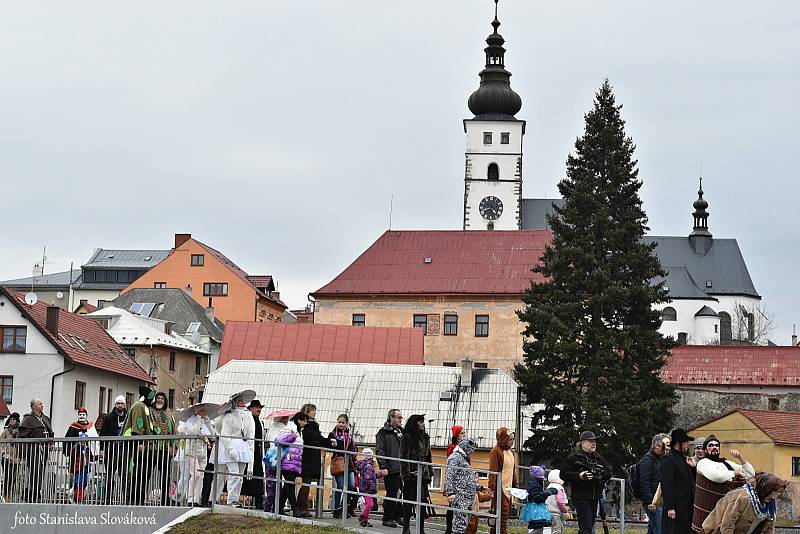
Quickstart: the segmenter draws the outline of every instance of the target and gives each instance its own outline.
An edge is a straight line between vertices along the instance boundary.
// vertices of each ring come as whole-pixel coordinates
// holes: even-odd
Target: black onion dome
[[[487,47],[485,48],[486,58],[486,66],[480,73],[480,87],[468,98],[468,106],[471,112],[475,114],[475,119],[498,120],[514,120],[514,115],[519,112],[522,106],[521,97],[510,87],[510,79],[511,73],[505,69],[504,62],[505,49],[503,45],[505,41],[497,31],[501,24],[496,17],[493,22],[494,32],[486,38]]]
[[[702,211],[706,210],[709,205],[707,201],[702,197],[704,193],[701,186],[698,192],[698,200],[694,201],[693,206],[695,210]]]

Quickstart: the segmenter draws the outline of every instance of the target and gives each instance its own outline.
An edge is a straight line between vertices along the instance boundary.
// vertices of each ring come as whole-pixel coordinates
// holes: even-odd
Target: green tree
[[[648,221],[639,196],[640,185],[632,140],[625,135],[624,122],[607,78],[596,94],[593,109],[585,115],[585,131],[567,160],[567,176],[558,184],[565,203],[548,219],[554,238],[535,270],[545,281],[533,283],[522,299],[526,306],[518,314],[525,325],[524,362],[516,366],[514,374],[523,387],[527,402],[543,405],[533,416],[533,436],[524,443],[537,461],[562,458],[575,447],[579,431],[592,430],[599,436],[598,449],[617,472],[647,450],[652,435],[669,429],[675,397],[674,389],[659,377],[673,340],[660,335],[661,315],[652,305],[668,301],[665,283],[653,283],[665,274],[651,246],[642,241]]]

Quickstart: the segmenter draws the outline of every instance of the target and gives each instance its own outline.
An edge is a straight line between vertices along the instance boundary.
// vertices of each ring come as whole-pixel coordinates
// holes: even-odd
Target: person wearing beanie
[[[694,511],[692,523],[692,529],[696,532],[702,532],[704,520],[723,496],[734,488],[739,487],[755,476],[755,471],[752,465],[747,462],[738,450],[731,450],[729,454],[741,462],[741,464],[725,459],[720,455],[721,443],[715,436],[711,435],[704,440],[703,447],[704,457],[698,461],[696,468],[694,504]]]
[[[433,477],[433,469],[431,465],[424,465],[416,462],[432,463],[432,453],[430,445],[430,438],[426,431],[425,424],[425,414],[416,414],[410,416],[405,426],[401,443],[400,458],[411,461],[401,463],[401,476],[403,480],[403,498],[413,501],[426,501],[429,494],[428,486]],[[410,519],[415,505],[403,503],[403,534],[410,534]],[[421,495],[417,495],[418,470],[421,470],[422,486]],[[422,532],[424,532],[424,522],[427,510],[423,506],[422,511],[422,517],[417,517],[417,521],[421,521],[423,525]]]
[[[696,468],[698,462],[705,457],[704,448],[703,448],[706,437],[699,437],[694,440],[693,447],[694,454],[690,458],[690,464]]]
[[[122,481],[125,475],[127,466],[124,458],[122,441],[106,441],[101,443],[101,458],[104,464],[106,473],[105,492],[108,496],[113,496],[117,483]],[[128,414],[126,399],[123,395],[118,395],[114,400],[114,408],[106,415],[98,432],[100,436],[114,437],[122,435],[123,428]]]
[[[91,460],[99,455],[99,444],[96,439],[89,442],[66,442],[63,451],[69,458],[69,470],[73,478],[72,485],[72,498],[74,503],[83,503],[85,498],[85,491],[89,478],[89,468]],[[88,413],[85,407],[81,407],[77,414],[77,420],[70,425],[64,437],[71,438],[97,438],[98,434],[92,422],[88,420]]]
[[[470,457],[477,447],[475,442],[464,435],[446,461],[444,486],[450,507],[468,511],[472,509],[478,487],[477,482],[470,465]],[[452,534],[466,534],[472,515],[466,512],[454,511],[452,518],[451,530]]]
[[[773,534],[775,529],[776,503],[787,487],[787,482],[771,474],[759,472],[755,476],[754,481],[747,483],[742,487],[732,490],[719,500],[713,510],[703,522],[701,533],[706,534],[720,534],[724,533],[737,534]]]
[[[447,449],[446,456],[449,458],[453,451],[461,440],[466,437],[466,433],[463,427],[458,425],[451,426],[451,442]],[[453,511],[449,509],[446,514],[446,527],[445,534],[452,534],[452,527]],[[442,492],[445,497],[447,497],[444,486],[443,484]]]
[[[492,499],[490,513],[494,514],[500,511],[499,526],[493,519],[489,519],[491,534],[507,534],[507,525],[512,502],[510,489],[516,486],[517,480],[516,458],[513,451],[515,435],[508,427],[502,426],[496,432],[496,444],[490,453],[489,470],[502,473],[501,481],[502,485],[501,494],[501,502],[497,502],[497,475],[489,474],[488,486],[492,494]]]
[[[388,474],[388,469],[380,469],[376,471],[373,450],[365,447],[362,451],[362,459],[355,462],[355,469],[359,476],[359,492],[364,494],[364,505],[359,518],[359,524],[363,527],[370,527],[374,526],[369,522],[370,513],[375,502],[374,496],[377,492],[377,479],[383,477]]]
[[[527,503],[544,504],[549,497],[557,495],[558,491],[555,489],[544,490],[545,469],[544,466],[539,466],[535,465],[530,467],[530,475],[527,487]],[[528,521],[528,534],[542,534],[545,524],[541,524],[535,521]]]
[[[548,475],[548,490],[556,490],[547,498],[546,503],[551,515],[551,534],[563,534],[564,516],[570,511],[567,505],[568,500],[564,488],[564,481],[560,478],[560,469],[552,469]]]
[[[3,481],[4,497],[6,501],[10,501],[13,493],[18,471],[19,460],[16,448],[12,443],[4,443],[0,445],[0,455],[4,477]],[[17,436],[21,418],[19,413],[15,412],[8,417],[5,423],[3,430],[0,434],[0,439],[5,440],[14,440]]]

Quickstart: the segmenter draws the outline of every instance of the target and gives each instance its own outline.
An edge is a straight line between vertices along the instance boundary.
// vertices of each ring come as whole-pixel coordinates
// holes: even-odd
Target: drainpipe
[[[53,410],[54,390],[54,386],[56,378],[67,373],[72,371],[76,369],[74,363],[67,355],[62,353],[63,356],[68,360],[71,367],[53,375],[51,379],[51,388],[49,408],[49,416],[52,425],[53,416],[52,412]]]

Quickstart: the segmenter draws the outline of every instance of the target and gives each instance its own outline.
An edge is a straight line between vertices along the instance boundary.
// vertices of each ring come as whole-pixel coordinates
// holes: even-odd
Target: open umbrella
[[[292,417],[299,411],[294,409],[278,409],[265,416],[267,419],[283,417]]]
[[[185,422],[201,408],[205,408],[207,413],[207,417],[214,419],[221,413],[222,405],[211,403],[199,403],[180,410],[176,414],[176,418],[180,421]]]
[[[228,401],[221,406],[220,413],[224,413],[233,409],[236,408],[236,400],[242,399],[246,403],[248,403],[254,399],[257,395],[255,391],[250,389],[241,391],[230,396]]]

